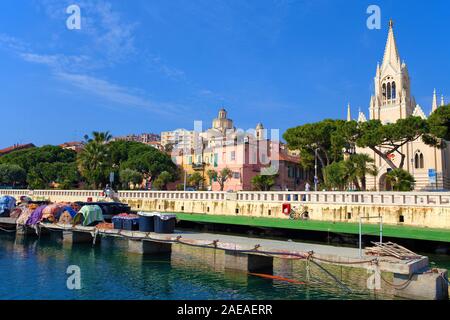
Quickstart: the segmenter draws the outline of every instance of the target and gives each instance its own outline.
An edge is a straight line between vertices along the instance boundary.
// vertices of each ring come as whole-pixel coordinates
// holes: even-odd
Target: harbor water
[[[16,238],[15,234],[0,233],[0,299],[85,299],[94,300],[103,299],[107,300],[116,299],[120,300],[143,299],[232,299],[237,300],[256,299],[260,300],[277,299],[302,300],[335,299],[343,300],[392,299],[392,296],[383,296],[369,291],[355,290],[349,293],[326,279],[317,279],[310,285],[300,284],[306,279],[296,279],[298,283],[269,279],[254,275],[214,270],[207,265],[180,253],[172,252],[172,255],[144,256],[127,253],[127,242],[122,240],[101,241],[94,246],[90,244],[67,245],[47,237],[38,238],[34,237]],[[67,268],[73,265],[80,268],[81,289],[69,290],[67,284],[68,277]],[[450,256],[442,255],[429,257],[433,267],[450,268]]]

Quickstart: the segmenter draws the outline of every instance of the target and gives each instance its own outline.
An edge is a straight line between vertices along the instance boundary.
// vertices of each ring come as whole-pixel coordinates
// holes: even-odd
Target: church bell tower
[[[375,93],[371,98],[369,112],[370,110],[370,119],[380,120],[384,123],[392,123],[401,118],[405,118],[413,113],[414,109],[416,103],[411,95],[410,86],[410,79],[407,67],[405,63],[401,61],[394,34],[394,23],[390,19],[388,37],[381,67],[378,63],[374,81],[375,87]]]

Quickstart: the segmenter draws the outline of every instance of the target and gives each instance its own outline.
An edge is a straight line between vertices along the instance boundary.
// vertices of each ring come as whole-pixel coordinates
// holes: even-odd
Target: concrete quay
[[[377,257],[366,255],[360,257],[358,249],[306,243],[255,238],[208,233],[186,232],[177,231],[173,234],[161,234],[78,226],[40,223],[38,229],[45,234],[60,233],[63,243],[74,245],[81,242],[96,243],[108,238],[113,238],[128,242],[127,250],[132,254],[146,255],[183,253],[194,259],[200,256],[201,263],[210,265],[216,270],[227,270],[243,273],[263,272],[267,274],[278,274],[281,269],[284,276],[294,277],[298,274],[294,270],[307,270],[306,274],[300,276],[308,278],[312,267],[323,271],[321,276],[329,277],[330,281],[336,281],[335,285],[356,287],[360,290],[369,290],[403,298],[442,300],[448,299],[447,270],[430,270],[428,258],[424,256],[409,260],[401,260],[391,257]],[[0,218],[1,227],[14,226],[14,219]],[[35,233],[26,233],[26,236],[36,237]]]

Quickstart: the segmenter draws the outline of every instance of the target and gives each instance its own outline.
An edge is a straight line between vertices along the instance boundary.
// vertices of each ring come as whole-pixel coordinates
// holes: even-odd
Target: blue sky
[[[5,0],[0,2],[0,105],[3,122],[0,128],[0,148],[17,143],[54,144],[81,139],[84,134],[96,130],[108,130],[115,135],[146,132],[158,132],[182,127],[192,129],[194,120],[202,120],[207,127],[220,107],[225,106],[236,126],[246,130],[261,122],[268,128],[284,130],[290,127],[326,118],[345,118],[347,101],[351,103],[355,118],[359,107],[367,112],[377,62],[382,59],[387,33],[388,19],[393,18],[401,57],[408,65],[412,81],[412,92],[418,102],[428,113],[434,87],[450,101],[450,49],[448,16],[450,12],[450,2],[446,0],[419,1],[305,0],[135,0],[131,1],[119,0]],[[82,30],[67,30],[65,9],[72,3],[81,7]],[[367,7],[371,4],[380,5],[382,15],[382,30],[370,30],[366,27]]]

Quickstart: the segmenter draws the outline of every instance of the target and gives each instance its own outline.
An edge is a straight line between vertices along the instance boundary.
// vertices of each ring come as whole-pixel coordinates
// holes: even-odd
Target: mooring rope
[[[416,273],[411,273],[408,278],[407,280],[402,283],[398,284],[397,285],[389,281],[384,278],[381,272],[380,273],[380,277],[385,283],[394,288],[398,290],[404,290],[409,285],[412,280],[412,279],[415,274]]]
[[[323,258],[319,258],[314,256],[313,259],[323,262],[339,264],[348,265],[354,265],[370,263],[375,263],[379,260],[375,258],[370,260],[355,261],[349,262],[345,262],[341,261],[337,262],[336,261],[328,260]]]
[[[0,231],[6,232],[9,233],[16,232],[16,229],[11,230],[5,229],[1,227],[0,226]]]
[[[370,263],[379,263],[377,258],[366,260],[345,262],[341,261],[333,261],[328,259],[317,257],[313,251],[311,251],[306,254],[260,250],[261,245],[257,244],[253,249],[237,249],[219,248],[218,245],[219,240],[215,240],[207,244],[198,244],[182,241],[182,236],[177,236],[176,239],[164,239],[151,237],[149,232],[144,236],[127,235],[120,230],[116,233],[108,233],[97,228],[92,232],[90,232],[93,237],[93,244],[95,244],[97,236],[106,236],[114,234],[119,235],[125,238],[133,240],[151,240],[164,243],[177,243],[189,246],[203,248],[212,248],[239,253],[249,253],[265,255],[271,257],[285,256],[289,259],[307,260],[307,267],[309,270],[309,263],[312,263],[316,266],[323,272],[333,279],[339,286],[349,293],[353,291],[335,276],[315,261],[341,265],[358,265]],[[66,228],[58,224],[57,223],[58,229],[49,227],[42,223],[35,227],[38,235],[40,235],[40,229],[44,228],[52,232],[69,231],[77,231],[82,232],[86,230],[77,230],[73,228]],[[408,279],[404,282],[399,284],[395,284],[389,281],[380,274],[380,277],[386,284],[399,290],[404,290],[412,280],[414,273],[410,274]],[[8,230],[0,227],[0,231],[9,232],[16,232],[16,230]],[[439,275],[450,285],[449,281],[443,274]]]
[[[313,253],[311,253],[308,257],[308,261],[312,262],[315,265],[321,270],[331,277],[337,283],[346,291],[349,293],[352,293],[352,290],[349,288],[342,282],[336,277],[323,267],[321,265],[314,261],[312,257]]]

